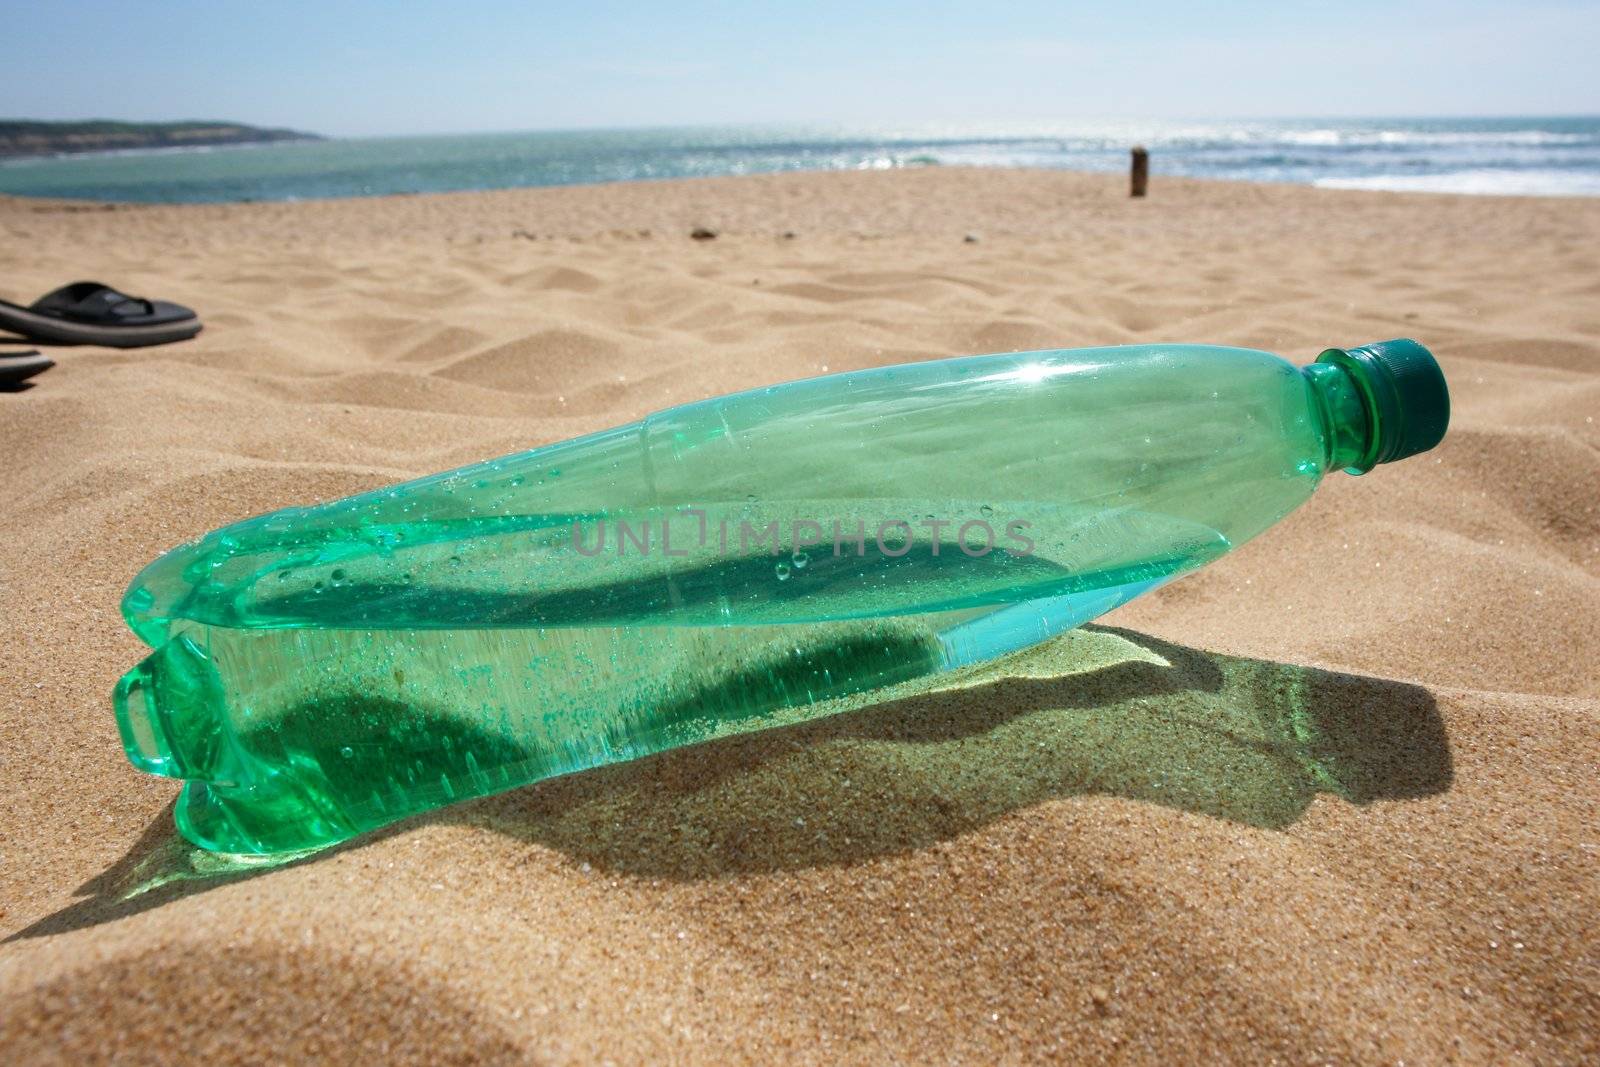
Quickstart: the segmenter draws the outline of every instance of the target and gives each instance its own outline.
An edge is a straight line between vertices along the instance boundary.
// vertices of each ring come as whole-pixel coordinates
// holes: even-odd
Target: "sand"
[[[1052,1059],[1576,1063],[1600,1058],[1600,289],[1600,200],[1466,198],[1157,180],[1148,201],[1129,202],[1121,178],[929,168],[294,204],[118,208],[0,199],[0,296],[25,301],[71,278],[96,278],[200,308],[208,327],[196,341],[142,352],[55,348],[58,367],[0,402],[0,637],[0,1054],[9,1062],[327,1060],[381,1062],[984,1062]],[[1403,335],[1431,344],[1451,379],[1456,418],[1442,448],[1359,479],[1337,474],[1301,512],[1218,563],[1103,620],[965,680],[840,717],[558,780],[447,810],[291,865],[239,872],[185,846],[170,824],[175,783],[136,773],[123,758],[106,698],[141,651],[116,606],[139,566],[176,542],[265,509],[324,499],[616,424],[679,401],[823,372],[980,351],[1175,340],[1259,346],[1309,361],[1322,347]]]

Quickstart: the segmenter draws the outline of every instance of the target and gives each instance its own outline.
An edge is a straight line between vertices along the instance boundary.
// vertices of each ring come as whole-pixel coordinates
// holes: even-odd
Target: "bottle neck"
[[[1315,363],[1301,368],[1313,398],[1313,407],[1321,419],[1325,452],[1325,470],[1344,469],[1356,474],[1363,473],[1373,465],[1375,447],[1365,398],[1350,372],[1343,367],[1332,363]]]

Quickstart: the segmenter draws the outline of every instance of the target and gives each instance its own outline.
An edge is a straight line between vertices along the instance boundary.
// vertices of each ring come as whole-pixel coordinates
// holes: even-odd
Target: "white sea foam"
[[[1489,195],[1574,196],[1600,196],[1600,174],[1557,170],[1507,170],[1480,168],[1424,175],[1379,174],[1354,177],[1326,177],[1313,180],[1313,185],[1324,188]]]
[[[1454,131],[1386,129],[1380,130],[1340,129],[1317,129],[1313,130],[1265,130],[1260,132],[1260,140],[1307,146],[1487,146],[1541,147],[1593,143],[1593,135],[1539,130],[1500,130]]]

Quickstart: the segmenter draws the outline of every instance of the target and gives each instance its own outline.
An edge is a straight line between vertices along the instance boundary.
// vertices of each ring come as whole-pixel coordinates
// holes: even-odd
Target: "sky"
[[[106,0],[0,0],[6,42],[0,118],[224,119],[345,136],[567,128],[798,122],[850,125],[1103,118],[1208,118],[1600,114],[1600,1],[1346,0],[1342,2],[1159,0],[942,4],[932,0],[760,3],[413,0],[395,2],[180,0],[134,5]]]

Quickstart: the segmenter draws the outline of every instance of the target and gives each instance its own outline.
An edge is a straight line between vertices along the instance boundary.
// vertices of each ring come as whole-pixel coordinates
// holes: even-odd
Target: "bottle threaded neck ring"
[[[1376,464],[1392,462],[1432,449],[1443,439],[1449,423],[1450,406],[1447,383],[1437,362],[1427,348],[1412,339],[1396,339],[1348,349],[1330,349],[1320,354],[1316,362],[1340,365],[1351,375],[1364,400],[1369,426],[1369,441],[1361,462],[1354,469],[1364,472]]]

